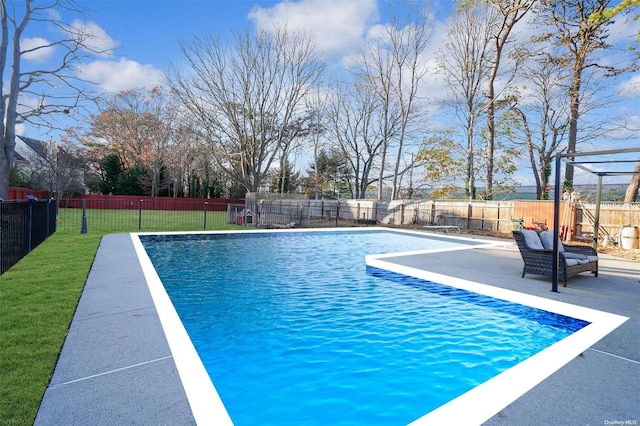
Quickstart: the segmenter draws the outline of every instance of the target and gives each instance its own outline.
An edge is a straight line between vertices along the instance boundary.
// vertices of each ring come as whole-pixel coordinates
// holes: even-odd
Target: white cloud
[[[628,16],[619,16],[614,19],[614,23],[606,28],[609,30],[609,36],[606,41],[611,44],[615,44],[620,43],[626,45],[631,45],[635,44],[637,36],[640,31],[640,20],[629,19]]]
[[[375,0],[301,0],[297,2],[285,1],[277,4],[270,8],[255,7],[247,16],[259,30],[269,31],[277,25],[286,25],[287,29],[295,31],[308,31],[314,34],[320,53],[329,56],[340,55],[345,53],[360,41],[370,25],[378,19],[378,8]]]
[[[640,74],[633,74],[630,78],[621,83],[617,88],[617,92],[621,95],[628,97],[640,96]]]
[[[112,56],[114,48],[118,45],[111,37],[107,35],[106,31],[94,22],[84,22],[77,20],[70,25],[70,31],[72,32],[72,36],[82,43],[89,50],[102,56]]]
[[[96,61],[86,65],[81,66],[78,72],[80,78],[90,81],[97,84],[107,92],[115,93],[124,90],[144,87],[149,88],[160,85],[163,79],[163,73],[159,70],[150,65],[143,65],[137,62],[124,59],[117,61]]]
[[[23,52],[34,49],[33,51],[23,54],[23,59],[31,61],[41,63],[45,62],[51,58],[54,53],[54,47],[50,46],[50,42],[43,38],[36,37],[32,38],[25,38],[20,41],[20,47]]]

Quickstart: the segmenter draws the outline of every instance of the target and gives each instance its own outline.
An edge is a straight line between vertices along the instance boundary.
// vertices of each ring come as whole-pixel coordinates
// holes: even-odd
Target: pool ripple
[[[440,285],[363,266],[365,253],[431,248],[432,240],[401,235],[397,242],[391,234],[359,233],[342,237],[326,233],[247,237],[208,238],[198,242],[157,240],[144,244],[235,425],[272,424],[406,424],[552,344],[582,326],[571,320]],[[250,262],[237,255],[251,246]]]

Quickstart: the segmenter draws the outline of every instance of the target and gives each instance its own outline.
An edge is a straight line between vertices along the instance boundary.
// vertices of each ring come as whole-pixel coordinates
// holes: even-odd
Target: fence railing
[[[255,202],[249,202],[242,206],[237,206],[235,214],[240,217],[241,224],[272,228],[295,226],[308,227],[321,226],[368,225],[379,224],[399,226],[424,225],[457,226],[461,228],[476,230],[488,230],[509,233],[512,227],[513,202],[481,203],[470,203],[441,201],[383,202],[372,200],[263,200]],[[243,216],[249,216],[249,222]]]
[[[544,226],[553,229],[553,214],[554,205],[552,201],[497,201],[493,202],[475,201],[471,202],[439,200],[401,201],[349,200],[286,200],[266,200],[248,202],[237,209],[245,209],[244,214],[255,214],[255,220],[249,221],[241,219],[242,224],[266,227],[282,227],[294,222],[297,227],[381,224],[399,226],[422,226],[427,225],[456,226],[462,229],[508,233],[512,232],[514,220],[528,227]],[[566,204],[562,203],[560,207],[560,228],[568,240],[592,238],[594,230],[595,203]],[[624,226],[640,226],[640,203],[603,203],[600,207],[600,241],[603,241],[603,235],[612,237],[618,235]]]
[[[48,199],[39,201],[8,201],[0,202],[0,275],[6,271],[56,231],[56,217],[57,203],[55,199]]]
[[[513,230],[513,221],[518,220],[526,226],[533,226],[538,223],[553,229],[553,201],[459,201],[437,200],[393,201],[359,200],[253,199],[245,201],[229,200],[155,199],[113,196],[101,199],[95,198],[64,199],[60,201],[58,229],[86,232],[191,231],[214,229],[242,229],[248,226],[266,228],[314,227],[341,226],[364,226],[376,224],[399,226],[422,226],[427,225],[454,226],[473,231],[490,231],[508,234]],[[619,234],[622,225],[640,225],[640,203],[603,203],[600,212],[600,227],[610,235]],[[595,208],[594,204],[566,205],[561,205],[561,226],[569,238],[592,235],[593,227],[586,218]]]
[[[228,203],[215,201],[195,201],[188,199],[120,199],[113,197],[101,199],[69,198],[60,200],[60,205],[58,213],[58,230],[71,231],[77,230],[82,233],[95,232],[179,231],[193,231],[236,226],[227,217]]]

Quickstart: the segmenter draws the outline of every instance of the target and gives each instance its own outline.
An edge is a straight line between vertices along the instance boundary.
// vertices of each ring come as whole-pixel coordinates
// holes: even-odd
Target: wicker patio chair
[[[552,247],[549,246],[549,234],[541,233],[539,234],[531,230],[520,230],[512,232],[521,254],[524,264],[522,275],[523,279],[526,273],[552,277],[553,267],[553,254]],[[598,260],[596,250],[589,246],[567,245],[560,243],[559,264],[559,276],[563,282],[563,286],[567,287],[567,279],[579,273],[589,271],[593,273],[596,278],[598,275]],[[545,231],[552,235],[553,231]],[[543,241],[547,242],[543,246]]]

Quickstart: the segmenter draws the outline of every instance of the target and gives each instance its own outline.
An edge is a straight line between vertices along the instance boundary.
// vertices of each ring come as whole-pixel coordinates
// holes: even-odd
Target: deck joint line
[[[122,371],[153,363],[166,360],[172,358],[171,355],[139,363],[116,369],[84,377],[72,380],[51,386],[48,388],[52,389],[79,382],[103,376]]]
[[[611,353],[593,348],[589,348],[592,350],[599,353],[611,356],[617,358],[634,363],[640,365],[640,361],[639,361],[624,357]]]

